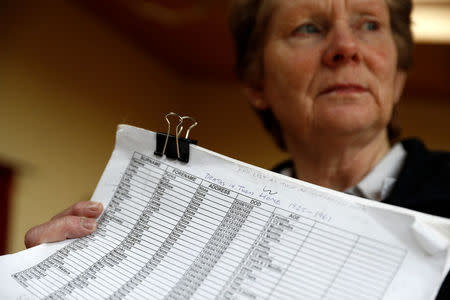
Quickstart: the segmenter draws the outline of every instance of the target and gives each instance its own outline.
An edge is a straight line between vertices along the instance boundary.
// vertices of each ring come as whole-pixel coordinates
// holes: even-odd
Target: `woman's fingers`
[[[103,207],[101,203],[89,201],[83,201],[75,204],[55,216],[48,222],[31,228],[25,235],[25,245],[28,248],[47,242],[52,242],[61,241],[70,238],[76,238],[85,236],[95,231],[97,225],[95,219],[101,214]]]
[[[82,216],[90,218],[97,218],[101,213],[103,209],[103,208],[102,204],[98,202],[87,201],[83,201],[75,204],[56,215],[52,218],[52,220],[65,216]]]
[[[25,236],[25,244],[27,248],[33,247],[42,243],[60,241],[71,238],[76,238],[85,236],[95,231],[97,224],[95,218],[90,218],[75,216],[63,216],[58,218],[50,220],[49,222],[34,227],[27,232]]]

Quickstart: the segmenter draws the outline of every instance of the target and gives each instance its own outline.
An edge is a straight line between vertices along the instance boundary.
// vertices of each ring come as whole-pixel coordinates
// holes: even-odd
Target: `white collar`
[[[354,187],[348,189],[344,192],[351,194],[378,201],[383,201],[389,194],[397,180],[399,174],[407,154],[402,144],[397,142],[391,149],[385,157]]]

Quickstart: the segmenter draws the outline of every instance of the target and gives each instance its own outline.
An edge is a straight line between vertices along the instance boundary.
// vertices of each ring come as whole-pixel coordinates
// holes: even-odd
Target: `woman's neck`
[[[379,161],[389,152],[390,146],[385,132],[373,138],[365,140],[361,138],[352,138],[344,139],[341,137],[335,139],[324,139],[316,138],[314,143],[306,144],[300,142],[294,143],[289,143],[289,138],[287,141],[289,152],[292,154],[296,172],[298,179],[322,186],[341,191],[355,185],[364,178]]]

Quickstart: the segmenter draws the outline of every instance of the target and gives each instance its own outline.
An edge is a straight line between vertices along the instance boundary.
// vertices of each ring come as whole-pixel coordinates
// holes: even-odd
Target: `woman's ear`
[[[394,104],[398,104],[399,100],[400,102],[401,95],[403,91],[407,77],[407,73],[404,71],[398,70],[395,76],[394,87]]]
[[[248,86],[244,86],[243,89],[244,93],[246,96],[248,100],[253,107],[254,108],[258,110],[266,110],[269,108],[269,104],[264,98],[263,92],[262,88],[255,88]]]

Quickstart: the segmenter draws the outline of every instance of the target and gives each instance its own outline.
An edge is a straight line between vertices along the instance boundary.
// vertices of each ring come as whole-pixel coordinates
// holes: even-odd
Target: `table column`
[[[267,298],[271,296],[273,290],[278,284],[293,260],[299,247],[306,237],[297,236],[293,238],[294,227],[291,223],[295,222],[293,214],[278,210],[277,213],[273,213],[268,220],[257,241],[248,254],[238,272],[223,294],[224,299],[231,299],[235,297],[247,297],[257,299]],[[313,226],[313,224],[308,225]]]
[[[76,240],[36,266],[21,273],[27,274],[25,283],[30,291],[34,294],[44,296],[56,292],[59,296],[70,295],[74,290],[79,289],[76,293],[80,296],[97,295],[98,291],[107,291],[112,287],[104,281],[101,286],[93,288],[86,283],[92,280],[101,269],[107,266],[116,264],[121,254],[113,252],[133,228],[139,217],[140,212],[146,205],[145,193],[137,192],[137,178],[146,167],[154,168],[154,176],[159,176],[163,171],[158,172],[159,164],[155,161],[144,161],[135,153],[126,171],[114,194],[112,199],[99,220],[97,231],[93,234],[84,238]],[[101,243],[100,238],[105,239]],[[124,206],[130,207],[125,210]]]
[[[174,287],[165,297],[165,299],[186,299],[191,297],[209,274],[227,247],[228,247],[229,241],[233,239],[238,229],[245,220],[247,211],[252,208],[246,207],[244,203],[235,202],[236,195],[238,194],[215,184],[203,181],[201,187],[199,187],[196,200],[201,201],[200,209],[204,209],[204,214],[203,219],[207,216],[216,220],[213,224],[204,223],[204,226],[198,228],[201,232],[208,228],[208,236],[203,236],[207,238],[201,246],[199,250],[184,274],[176,283]]]
[[[324,294],[322,299],[333,299],[345,297],[349,299],[382,299],[388,287],[396,273],[406,254],[406,250],[399,248],[368,238],[360,236],[354,246],[351,252]]]
[[[294,228],[291,239],[294,241],[303,240],[301,244],[297,242],[292,243],[297,250],[294,258],[280,281],[272,293],[272,297],[278,298],[301,297],[307,299],[322,299],[325,292],[333,282],[336,276],[351,253],[358,239],[357,235],[335,227],[306,218],[301,217],[293,224]]]
[[[107,207],[99,222],[98,231],[85,239],[90,240],[89,251],[101,256],[97,258],[87,255],[78,260],[82,266],[82,273],[52,295],[58,297],[72,294],[79,297],[106,297],[130,278],[140,267],[145,262],[139,254],[143,233],[147,228],[146,222],[149,217],[149,210],[151,206],[151,199],[162,178],[164,171],[160,163],[142,155],[135,153],[110,203]],[[103,238],[103,242],[96,240],[99,236]],[[110,269],[116,269],[115,273]]]
[[[181,173],[172,167],[168,167],[157,186],[150,202],[144,213],[147,213],[148,217],[140,223],[146,229],[139,233],[141,239],[139,245],[135,245],[129,255],[141,263],[135,265],[134,274],[114,293],[112,298],[121,298],[130,294],[140,298],[145,297],[149,294],[165,295],[164,287],[167,283],[160,274],[162,274],[169,278],[168,274],[172,272],[177,272],[177,267],[180,263],[175,263],[171,260],[174,250],[174,245],[184,233],[186,225],[184,224],[189,224],[189,218],[196,205],[191,201],[201,181],[196,177],[185,173]],[[152,283],[154,290],[150,291],[143,289],[141,283],[147,280],[152,280],[151,277],[156,279]]]
[[[240,283],[243,279],[241,272],[253,250],[257,245],[258,241],[268,222],[271,218],[274,208],[269,205],[248,197],[239,194],[236,200],[251,208],[244,222],[226,250],[224,254],[220,259],[211,273],[207,280],[213,282],[215,294],[219,291],[217,298],[226,298],[233,294],[235,290],[239,289]],[[204,287],[198,290],[203,290]],[[248,251],[242,249],[249,249]]]

